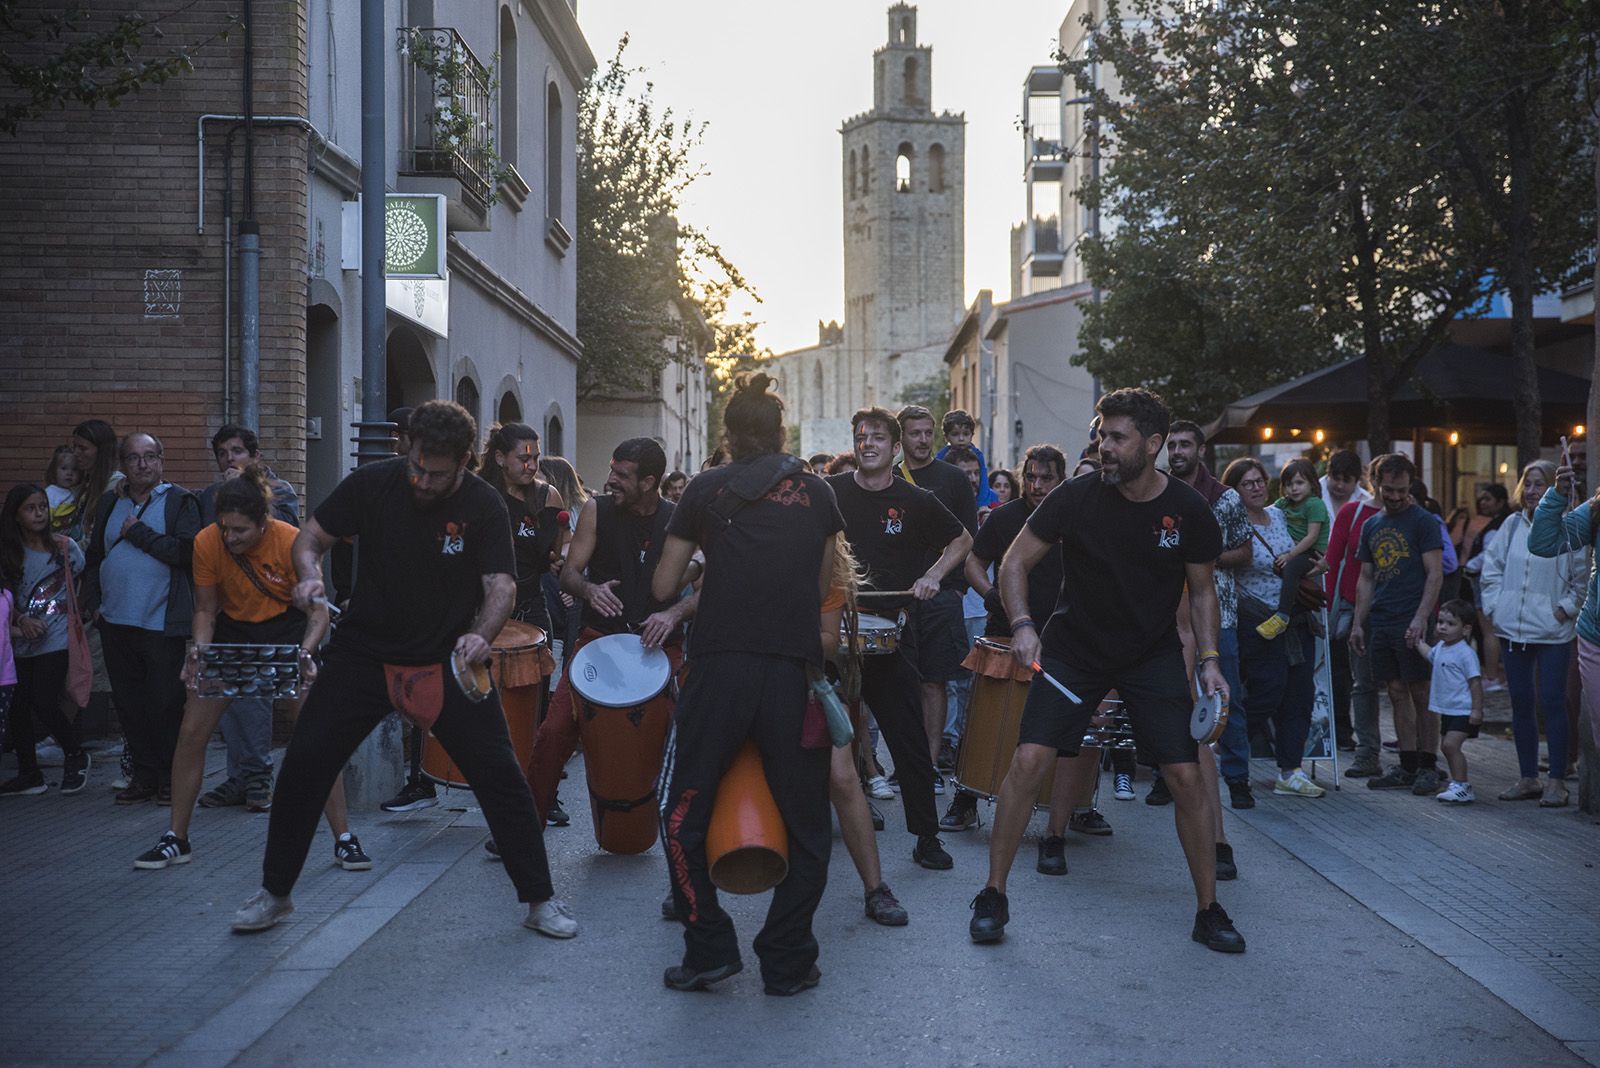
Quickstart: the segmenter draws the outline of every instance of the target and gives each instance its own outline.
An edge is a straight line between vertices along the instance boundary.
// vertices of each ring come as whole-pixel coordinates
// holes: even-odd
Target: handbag
[[[93,664],[85,628],[78,605],[70,557],[69,540],[63,535],[57,535],[57,544],[62,556],[69,614],[68,627],[68,670],[64,691],[79,709],[86,707],[91,700],[93,681]]]
[[[1321,581],[1312,577],[1307,577],[1300,580],[1296,590],[1296,599],[1297,609],[1311,611],[1322,610],[1327,604],[1327,597]],[[1252,533],[1273,558],[1278,556],[1253,522],[1250,525]]]

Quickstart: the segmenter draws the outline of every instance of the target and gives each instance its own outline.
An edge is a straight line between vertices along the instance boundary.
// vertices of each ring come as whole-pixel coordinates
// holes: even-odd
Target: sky
[[[763,298],[752,314],[763,323],[757,341],[779,352],[817,343],[817,321],[843,317],[841,151],[838,129],[844,119],[872,108],[872,52],[887,41],[887,0],[817,0],[791,5],[758,0],[579,0],[578,18],[590,46],[603,66],[627,32],[629,65],[645,67],[657,101],[709,124],[697,157],[708,172],[689,189],[681,216],[708,231]],[[1024,214],[1020,117],[1023,81],[1029,67],[1049,61],[1070,0],[926,0],[918,5],[918,42],[933,48],[933,108],[966,113],[965,288],[969,303],[980,289],[993,289],[996,301],[1009,297],[1009,230]]]

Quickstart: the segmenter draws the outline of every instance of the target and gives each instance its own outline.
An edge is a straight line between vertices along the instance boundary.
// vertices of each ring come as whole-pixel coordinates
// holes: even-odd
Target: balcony
[[[1060,275],[1065,257],[1062,246],[1059,220],[1056,215],[1044,216],[1035,216],[1030,222],[1025,232],[1022,254],[1023,267],[1031,277],[1052,277]]]
[[[1060,181],[1064,174],[1066,156],[1060,125],[1053,123],[1034,123],[1024,128],[1026,178],[1032,181]]]
[[[400,155],[397,187],[404,192],[441,193],[446,196],[450,230],[479,231],[488,229],[487,217],[495,181],[495,156],[492,137],[493,103],[490,74],[454,28],[404,27],[399,29],[400,72]]]

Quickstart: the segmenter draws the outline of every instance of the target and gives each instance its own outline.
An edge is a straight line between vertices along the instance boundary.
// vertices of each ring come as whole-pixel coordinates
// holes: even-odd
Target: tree
[[[1085,264],[1108,296],[1087,318],[1083,361],[1115,385],[1154,380],[1163,368],[1182,394],[1206,400],[1210,381],[1248,380],[1257,389],[1345,355],[1365,356],[1370,408],[1368,439],[1374,452],[1390,449],[1389,399],[1454,320],[1481,298],[1487,288],[1482,216],[1433,159],[1417,151],[1418,121],[1380,89],[1413,60],[1391,33],[1386,7],[1352,16],[1354,0],[1263,0],[1222,5],[1111,0],[1086,56],[1062,65],[1084,86],[1092,63],[1114,67],[1120,94],[1093,89],[1091,111],[1111,165],[1083,195],[1117,220],[1115,231],[1087,244]],[[1170,332],[1143,302],[1176,317]]]
[[[28,10],[12,0],[0,0],[0,77],[6,87],[4,104],[0,104],[0,131],[15,136],[23,123],[52,110],[73,104],[116,107],[122,98],[148,85],[158,85],[193,68],[193,54],[207,43],[227,37],[227,26],[210,37],[175,47],[154,48],[152,43],[166,39],[159,25],[134,12],[116,16],[93,15],[80,3],[58,10]]]
[[[584,352],[579,368],[577,396],[581,400],[601,389],[623,393],[641,390],[672,357],[664,342],[677,329],[669,308],[682,296],[697,305],[716,337],[716,352],[726,351],[747,331],[745,323],[727,321],[728,300],[739,291],[754,295],[748,283],[705,232],[679,219],[683,193],[704,172],[692,159],[706,126],[678,119],[671,108],[658,107],[649,81],[635,89],[634,79],[643,72],[624,63],[628,37],[623,36],[609,62],[585,85],[579,104],[577,171],[578,218],[577,325]]]

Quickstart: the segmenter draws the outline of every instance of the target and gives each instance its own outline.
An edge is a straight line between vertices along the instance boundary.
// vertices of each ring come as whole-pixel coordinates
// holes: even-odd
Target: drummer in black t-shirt
[[[725,412],[725,435],[734,462],[702,473],[689,482],[669,525],[667,541],[652,582],[654,596],[664,601],[682,589],[695,547],[705,549],[705,579],[695,620],[690,670],[667,747],[662,798],[662,830],[677,916],[685,926],[683,962],[665,971],[664,984],[676,990],[700,990],[743,969],[733,921],[720,906],[708,872],[706,837],[721,778],[747,739],[758,748],[769,787],[789,835],[788,873],[775,889],[764,927],[754,942],[767,995],[788,996],[809,989],[820,981],[812,919],[824,889],[832,837],[829,810],[829,742],[824,724],[807,721],[808,671],[822,670],[821,603],[833,579],[835,539],[845,523],[826,484],[783,453],[782,400],[766,391],[770,378],[761,373],[741,381]]]
[[[500,492],[510,517],[515,558],[517,595],[510,618],[538,627],[550,636],[551,623],[541,584],[569,531],[560,514],[565,505],[559,492],[541,477],[539,435],[533,427],[519,422],[509,422],[492,427],[486,444],[483,479]]]
[[[1189,723],[1193,702],[1174,614],[1187,582],[1193,631],[1200,650],[1198,680],[1204,693],[1228,695],[1216,652],[1220,616],[1212,570],[1221,549],[1221,530],[1203,496],[1154,467],[1169,427],[1170,413],[1160,397],[1144,389],[1120,389],[1100,398],[1102,470],[1064,482],[1035,509],[1001,564],[999,583],[1013,633],[1013,654],[1022,665],[1036,663],[1077,698],[1068,698],[1042,675],[1032,679],[1023,712],[1017,750],[1001,789],[991,836],[989,881],[972,902],[971,938],[978,942],[1000,941],[1009,918],[1005,883],[1042,777],[1060,751],[1077,752],[1093,711],[1112,688],[1118,691],[1130,716],[1140,762],[1160,766],[1176,802],[1176,822],[1199,906],[1191,938],[1218,952],[1242,952],[1246,944],[1216,900],[1214,837]],[[1061,595],[1041,638],[1028,603],[1027,575],[1059,542],[1063,569]]]
[[[572,938],[579,928],[564,903],[554,899],[538,814],[513,750],[497,692],[473,705],[452,676],[451,659],[482,665],[512,609],[515,592],[513,552],[507,513],[498,493],[467,470],[477,430],[462,406],[443,400],[424,403],[411,415],[409,455],[362,466],[340,483],[299,533],[292,550],[299,579],[293,598],[302,611],[325,597],[320,561],[339,539],[357,536],[356,586],[301,715],[279,774],[263,868],[263,888],[240,908],[232,924],[236,931],[266,930],[293,910],[288,896],[301,871],[332,783],[358,746],[399,700],[417,715],[437,714],[431,732],[471,783],[492,832],[503,844],[507,872],[529,909],[524,925],[553,937]]]
[[[942,580],[965,559],[972,537],[931,492],[911,485],[893,474],[893,457],[900,438],[897,417],[881,407],[859,409],[851,418],[858,471],[828,477],[845,520],[845,533],[859,562],[867,569],[867,586],[880,591],[910,591],[899,603],[878,599],[862,600],[863,611],[893,618],[901,607],[917,607],[938,595]],[[947,871],[954,863],[940,841],[934,795],[934,751],[929,744],[917,666],[917,629],[907,625],[895,654],[862,656],[861,696],[870,708],[889,747],[901,793],[908,831],[918,837],[912,859],[925,868]]]

